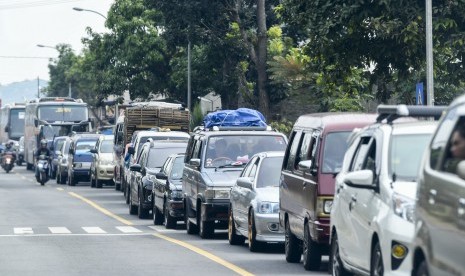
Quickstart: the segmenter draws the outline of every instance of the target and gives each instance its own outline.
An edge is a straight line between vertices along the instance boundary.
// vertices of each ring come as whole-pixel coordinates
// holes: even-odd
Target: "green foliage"
[[[192,131],[196,126],[198,126],[203,125],[203,121],[204,115],[202,112],[201,107],[199,103],[195,103],[194,106],[194,107],[191,113],[191,118],[190,127]]]
[[[287,120],[283,119],[285,120],[275,121],[271,121],[269,125],[274,129],[284,134],[285,134],[288,138],[293,128],[293,124],[291,121]]]

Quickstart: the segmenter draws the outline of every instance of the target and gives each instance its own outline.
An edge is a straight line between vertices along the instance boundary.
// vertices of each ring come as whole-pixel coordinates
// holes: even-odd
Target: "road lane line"
[[[28,234],[32,234],[34,233],[32,229],[33,228],[27,227],[23,227],[25,228],[14,228],[14,233],[18,235]]]
[[[105,234],[108,233],[99,227],[82,227],[83,230],[90,234]]]
[[[117,226],[116,228],[120,231],[124,233],[141,233],[142,231],[134,227],[130,226]]]
[[[87,203],[96,209],[105,214],[121,222],[126,225],[133,225],[133,223],[112,213],[106,209],[102,207],[90,200],[73,192],[69,192],[68,194],[81,200]]]
[[[70,234],[71,232],[70,230],[65,227],[48,227],[48,228],[52,234]]]
[[[161,233],[174,233],[179,232],[179,230],[173,229],[165,229],[164,226],[148,226],[148,228],[152,228],[151,229]]]
[[[213,261],[241,275],[246,276],[255,276],[251,273],[215,255],[197,247],[188,243],[157,233],[151,234],[156,237],[160,238],[178,245],[188,249]],[[79,199],[87,203],[101,212],[127,225],[133,225],[133,223],[120,217],[101,207],[97,204],[73,192],[69,192],[70,195]]]
[[[60,191],[64,191],[64,189],[62,188],[55,188]]]
[[[114,236],[148,236],[153,234],[151,233],[113,233],[99,234],[79,233],[73,233],[69,234],[26,234],[28,235],[22,234],[8,234],[0,235],[0,238],[4,238],[13,237],[17,238],[18,237],[54,237],[75,236],[97,236],[101,237]]]
[[[255,275],[251,273],[215,255],[197,247],[188,243],[160,234],[154,232],[153,236],[160,238],[178,245],[188,249],[213,261],[239,274],[240,275],[247,276],[251,276]]]

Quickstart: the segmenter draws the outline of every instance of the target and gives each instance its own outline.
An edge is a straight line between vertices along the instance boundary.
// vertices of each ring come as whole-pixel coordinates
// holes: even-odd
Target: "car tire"
[[[130,186],[126,185],[125,192],[124,197],[125,195],[125,200],[126,204],[129,204],[130,199],[129,197],[130,189],[129,191],[129,187]]]
[[[33,169],[33,165],[29,163],[26,163],[26,170],[32,170]]]
[[[165,206],[167,206],[165,202],[164,215],[164,220],[165,228],[168,229],[175,229],[177,224],[177,222],[176,218],[175,218],[169,214],[169,209]]]
[[[57,184],[61,184],[61,174],[58,174],[57,172],[57,176],[55,180]]]
[[[235,225],[233,213],[232,208],[232,206],[230,206],[230,209],[228,219],[228,240],[230,245],[240,245],[244,244],[245,239],[246,238],[241,235],[238,235],[237,232]]]
[[[261,248],[261,244],[260,242],[256,240],[256,234],[255,220],[254,213],[253,209],[251,209],[248,219],[248,246],[250,251],[252,252],[256,252],[260,250]]]
[[[199,223],[200,225],[199,234],[202,239],[209,239],[213,238],[214,234],[214,223],[216,222],[212,221],[205,221],[201,218]]]
[[[52,179],[56,179],[57,174],[56,170],[51,169],[53,170],[51,170],[51,174],[50,178]]]
[[[136,215],[137,213],[137,206],[135,205],[133,205],[132,200],[132,196],[130,191],[129,194],[129,214],[132,215]]]
[[[103,187],[103,183],[101,179],[100,181],[97,177],[95,180],[95,187],[101,189]]]
[[[144,208],[143,207],[141,201],[142,201],[141,196],[139,191],[138,198],[138,202],[139,202],[137,210],[138,217],[141,219],[145,219],[149,217],[149,210]]]
[[[376,242],[375,246],[373,247],[371,255],[370,270],[370,275],[375,276],[379,276],[384,274],[384,270],[382,253],[381,248],[379,242]]]
[[[116,184],[117,183],[113,181],[115,184],[114,184],[115,188],[116,191],[120,191],[121,189],[121,184]]]
[[[96,182],[92,174],[91,173],[90,179],[91,177],[90,181],[91,183],[90,187],[91,185],[91,188],[95,188],[96,186]]]
[[[428,276],[430,275],[428,269],[427,264],[425,260],[422,260],[415,272],[414,275],[417,276]]]
[[[164,219],[163,215],[155,205],[155,203],[154,202],[153,213],[153,219],[154,225],[162,225],[164,220]]]
[[[290,263],[299,263],[301,258],[302,253],[302,249],[300,244],[299,241],[295,235],[291,232],[289,223],[287,220],[285,223],[285,253],[286,261]]]
[[[184,201],[185,210],[184,217],[184,221],[186,225],[186,230],[187,234],[192,235],[196,234],[198,233],[198,229],[197,225],[196,225],[189,220],[188,212],[188,208],[189,208],[186,201]]]
[[[331,248],[329,264],[329,273],[334,276],[348,276],[352,275],[344,268],[342,261],[340,257],[338,240],[336,232],[335,232],[332,237],[331,242]]]
[[[76,184],[76,183],[72,174],[69,174],[68,179],[68,185],[71,186],[75,186]]]
[[[302,252],[303,251],[302,255],[303,257],[303,265],[306,271],[307,270],[316,271],[320,269],[321,263],[321,255],[320,246],[312,240],[310,234],[307,222],[304,227],[304,236]]]

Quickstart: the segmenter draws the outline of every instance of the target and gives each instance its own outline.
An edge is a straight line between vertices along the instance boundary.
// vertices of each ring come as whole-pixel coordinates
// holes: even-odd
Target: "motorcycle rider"
[[[13,163],[14,163],[16,159],[16,153],[14,148],[13,147],[13,142],[8,142],[7,144],[6,142],[5,148],[1,154],[2,158],[2,165],[3,163],[3,156],[6,156],[4,155],[9,154],[13,156],[12,164]]]
[[[40,142],[40,148],[36,151],[35,158],[36,163],[41,155],[45,155],[47,157],[47,161],[49,161],[51,156],[50,150],[47,147],[47,140],[43,139]],[[40,181],[39,172],[39,171],[36,165],[35,174],[35,176],[38,183]]]

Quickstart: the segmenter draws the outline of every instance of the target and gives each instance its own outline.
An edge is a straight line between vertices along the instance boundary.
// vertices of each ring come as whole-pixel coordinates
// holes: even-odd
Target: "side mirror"
[[[252,190],[253,189],[253,185],[251,179],[248,177],[240,177],[236,180],[236,184],[240,187]]]
[[[95,154],[99,153],[98,152],[97,149],[93,148],[94,149],[90,149],[89,152]]]
[[[141,165],[139,164],[133,164],[135,165],[131,165],[130,168],[131,171],[140,172],[141,170]]]
[[[70,148],[69,150],[69,154],[74,154],[74,149]]]
[[[375,187],[373,184],[374,174],[373,176],[373,171],[369,170],[359,170],[361,171],[356,171],[347,173],[343,178],[343,182],[347,184],[348,186],[356,188],[375,189]]]
[[[134,153],[135,155],[135,150],[133,146],[130,146],[128,149],[128,153],[133,155]]]
[[[34,119],[34,123],[35,127],[38,127],[39,123],[38,119]]]
[[[166,180],[168,178],[166,174],[162,172],[160,172],[156,174],[156,178],[162,180]]]
[[[146,169],[144,166],[143,169],[142,167],[140,171],[143,176],[147,175],[146,174]]]
[[[199,167],[200,165],[200,159],[196,159],[196,158],[194,159],[190,159],[189,161],[189,165],[196,167]]]
[[[8,124],[7,127],[6,125],[4,131],[7,132],[9,132],[10,128]]]
[[[316,176],[318,172],[318,170],[316,166],[315,165],[312,160],[303,160],[305,161],[300,161],[298,164],[298,169],[301,171],[305,172],[309,172],[312,176]]]

